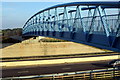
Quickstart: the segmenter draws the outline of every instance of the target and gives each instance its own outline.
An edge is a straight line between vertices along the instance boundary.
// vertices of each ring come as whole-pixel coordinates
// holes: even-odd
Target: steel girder
[[[23,35],[28,36],[44,36],[62,39],[78,42],[101,48],[105,48],[110,50],[119,51],[120,51],[120,11],[119,10],[120,6],[120,2],[74,2],[72,3],[68,3],[54,6],[43,10],[37,13],[30,18],[28,20],[25,24],[23,28]],[[119,44],[117,44],[118,42]]]

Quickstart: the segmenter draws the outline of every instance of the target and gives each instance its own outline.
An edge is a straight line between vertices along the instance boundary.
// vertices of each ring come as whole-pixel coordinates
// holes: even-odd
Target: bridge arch
[[[43,36],[61,39],[85,44],[96,47],[106,49],[120,52],[120,10],[119,12],[120,6],[120,2],[74,2],[70,3],[67,3],[53,6],[40,11],[28,19],[23,28],[23,35],[26,36]],[[109,11],[114,11],[112,12]]]

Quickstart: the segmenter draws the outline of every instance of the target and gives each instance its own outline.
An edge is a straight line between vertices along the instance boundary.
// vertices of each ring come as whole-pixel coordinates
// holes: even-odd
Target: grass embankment
[[[71,42],[36,42],[33,40],[29,40],[31,41],[26,41],[22,43],[18,43],[4,48],[2,50],[2,58],[9,57],[19,57],[34,56],[41,56],[56,55],[67,55],[74,54],[89,53],[93,53],[106,52],[103,50],[87,46],[84,45]]]
[[[69,41],[59,39],[51,38],[44,38],[39,41],[46,42],[67,42]]]
[[[69,56],[68,57],[72,56],[72,57],[76,56],[89,55],[95,55],[108,52],[109,51],[104,51],[104,50],[88,46],[81,44],[70,42],[64,40],[49,38],[42,38],[40,41],[38,37],[35,38],[37,39],[31,38],[29,39],[24,41],[21,43],[14,44],[6,47],[2,49],[2,56],[0,58],[6,59],[9,58],[7,59],[15,58],[19,60],[23,59],[24,57],[37,58],[45,58],[60,57],[65,57]]]

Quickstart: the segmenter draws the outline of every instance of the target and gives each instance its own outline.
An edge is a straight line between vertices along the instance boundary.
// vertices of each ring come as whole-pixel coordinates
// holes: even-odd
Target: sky
[[[24,24],[27,20],[29,18],[36,13],[41,10],[46,8],[57,4],[61,2],[3,2],[2,5],[2,28],[4,29],[8,28],[12,28],[21,27],[19,28],[23,27]]]
[[[44,9],[55,5],[64,3],[69,2],[74,2],[76,1],[77,2],[81,0],[2,0],[2,2],[0,4],[0,14],[1,12],[0,17],[0,27],[1,25],[0,29],[6,29],[11,28],[9,29],[16,28],[22,28],[26,21],[33,15],[39,11]],[[81,1],[85,1],[87,0],[83,0]],[[90,0],[88,0],[90,1],[92,0]],[[115,0],[117,1],[119,0]],[[96,0],[93,0],[94,1]],[[100,0],[97,0],[98,1]]]

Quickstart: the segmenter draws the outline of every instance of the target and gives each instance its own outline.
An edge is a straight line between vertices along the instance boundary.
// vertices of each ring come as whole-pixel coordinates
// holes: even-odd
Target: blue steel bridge
[[[40,11],[28,19],[23,28],[23,36],[42,36],[56,38],[71,41],[88,45],[104,49],[120,52],[120,3],[119,1],[117,2],[75,2],[62,4],[53,6]]]

